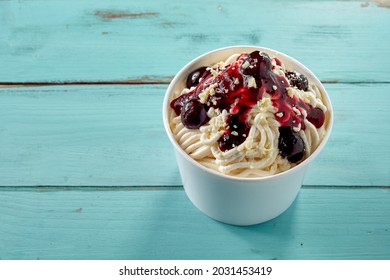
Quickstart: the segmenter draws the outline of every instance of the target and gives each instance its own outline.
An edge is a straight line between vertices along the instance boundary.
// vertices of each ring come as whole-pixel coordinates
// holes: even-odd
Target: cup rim
[[[328,140],[333,127],[333,108],[328,93],[323,85],[313,72],[300,62],[287,54],[268,48],[260,46],[248,45],[234,45],[215,49],[198,56],[190,61],[179,70],[170,83],[165,93],[163,104],[162,116],[165,129],[169,139],[177,152],[178,152],[185,158],[201,169],[216,176],[230,180],[251,182],[262,181],[284,177],[296,172],[303,168],[314,160],[323,149]],[[238,53],[243,51],[239,49],[247,49],[258,50],[266,52],[271,52],[277,56],[281,56],[289,60],[291,64],[295,64],[300,68],[304,70],[304,74],[309,74],[311,79],[320,89],[323,96],[326,100],[329,118],[327,125],[325,134],[320,144],[310,156],[297,165],[285,171],[275,174],[259,177],[240,177],[223,173],[206,167],[194,159],[186,153],[175,139],[169,125],[168,109],[172,93],[172,90],[183,74],[185,72],[190,72],[189,70],[199,61],[206,57],[222,51],[232,51],[236,49]]]

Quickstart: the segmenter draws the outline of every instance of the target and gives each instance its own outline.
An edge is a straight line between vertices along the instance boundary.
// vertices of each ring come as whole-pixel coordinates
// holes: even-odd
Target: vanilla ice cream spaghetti
[[[292,126],[292,133],[298,134],[304,143],[303,159],[298,162],[290,162],[287,157],[281,155],[279,148],[280,144],[280,131],[281,123],[278,119],[284,118],[284,113],[276,111],[272,98],[273,93],[258,87],[254,80],[251,76],[245,76],[246,81],[240,81],[247,86],[263,92],[261,97],[252,107],[245,118],[250,130],[238,136],[240,132],[235,130],[236,125],[232,125],[227,122],[234,104],[229,108],[222,109],[211,106],[207,111],[207,121],[198,128],[188,128],[183,123],[183,117],[173,110],[169,111],[169,124],[175,139],[184,151],[195,160],[207,167],[225,174],[241,177],[260,177],[272,175],[288,170],[313,153],[320,143],[325,133],[324,125],[318,128],[312,122],[307,119],[308,113],[304,107],[292,107],[293,115],[301,118],[302,122]],[[317,108],[324,112],[328,109],[322,102],[323,97],[318,87],[309,83],[307,89],[303,90],[296,87],[286,85],[287,94],[290,98],[294,97],[305,102],[313,108]],[[216,103],[210,97],[215,95],[216,83],[212,82],[199,91],[198,97],[203,105]],[[235,54],[225,61],[207,68],[214,77],[235,63],[241,54]],[[222,150],[219,142],[228,129],[230,137],[240,137],[245,140],[237,144],[233,143],[229,149]],[[286,80],[286,70],[283,63],[272,57],[272,72]],[[180,92],[175,93],[174,99],[192,92],[195,87],[185,88]],[[240,67],[250,67],[248,60],[244,60]],[[237,85],[237,77],[231,80]]]

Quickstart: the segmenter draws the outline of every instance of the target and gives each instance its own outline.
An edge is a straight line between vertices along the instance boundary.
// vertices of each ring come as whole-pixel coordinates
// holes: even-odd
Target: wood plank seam
[[[137,186],[79,186],[47,185],[42,185],[40,186],[0,186],[0,191],[35,191],[39,192],[58,191],[73,191],[77,190],[84,191],[138,191],[171,190],[184,190],[182,185],[169,185],[171,186],[163,185]],[[350,190],[357,189],[390,189],[390,186],[372,186],[344,185],[340,186],[332,185],[303,185],[301,189],[338,189],[336,190],[346,189]]]
[[[29,87],[52,86],[67,86],[88,85],[92,86],[99,85],[168,85],[171,81],[173,77],[172,78],[153,80],[135,80],[113,81],[77,81],[71,82],[73,81],[65,82],[0,82],[0,87]],[[348,84],[352,85],[369,84],[390,84],[390,81],[347,81],[327,80],[323,80],[322,83],[325,84]]]

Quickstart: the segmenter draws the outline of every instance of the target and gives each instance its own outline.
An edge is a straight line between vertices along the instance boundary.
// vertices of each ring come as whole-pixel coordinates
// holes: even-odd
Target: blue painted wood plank
[[[356,1],[264,1],[248,0],[239,2],[231,1],[210,2],[206,0],[190,1],[157,1],[114,1],[93,0],[85,1],[0,1],[0,83],[46,82],[147,81],[167,82],[188,61],[209,50],[230,45],[254,44],[277,49],[298,59],[310,68],[323,80],[347,82],[375,81],[389,81],[390,69],[385,66],[390,64],[390,29],[385,27],[390,25],[390,11],[375,4]],[[319,11],[326,16],[318,16]]]
[[[0,259],[390,259],[390,188],[303,188],[295,202],[289,210],[277,218],[266,223],[249,227],[236,227],[217,222],[200,213],[190,202],[182,189],[163,190],[105,189],[39,189],[30,188],[19,190],[9,188],[0,190]]]
[[[164,132],[161,117],[161,109],[163,97],[166,86],[144,86],[114,86],[42,87],[1,89],[0,100],[0,128],[0,163],[1,185],[124,185],[145,185],[178,184],[178,175],[174,164],[174,157]]]
[[[172,148],[165,134],[161,117],[161,107],[166,85],[139,85],[137,86],[63,86],[4,88],[0,89],[0,186],[33,186],[42,185],[65,186],[173,186],[181,184]],[[308,185],[371,186],[390,186],[390,167],[388,163],[390,130],[390,116],[388,112],[388,106],[390,99],[388,84],[336,84],[327,86],[335,111],[335,119],[334,130],[326,147],[313,164],[304,183]]]

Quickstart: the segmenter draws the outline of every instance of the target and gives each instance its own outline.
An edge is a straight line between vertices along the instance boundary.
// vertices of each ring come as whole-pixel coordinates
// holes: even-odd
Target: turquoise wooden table
[[[0,259],[390,259],[390,9],[390,1],[209,1],[40,1],[0,1]],[[225,46],[242,44],[259,45],[279,50],[296,58],[309,67],[323,82],[331,97],[335,113],[334,129],[327,146],[313,164],[297,199],[289,210],[274,220],[252,227],[236,227],[217,222],[200,213],[188,200],[182,187],[172,148],[163,128],[161,113],[162,100],[170,80],[185,63],[206,51]]]

